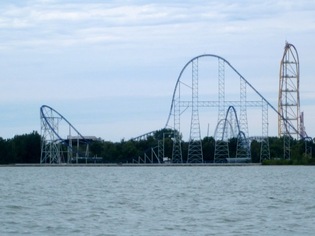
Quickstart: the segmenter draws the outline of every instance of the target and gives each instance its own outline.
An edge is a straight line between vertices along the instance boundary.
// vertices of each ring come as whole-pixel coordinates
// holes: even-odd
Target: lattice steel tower
[[[61,148],[61,143],[57,135],[59,131],[58,130],[59,124],[61,120],[61,116],[56,116],[53,109],[44,109],[47,107],[41,107],[40,115],[41,125],[41,138],[42,136],[41,145],[41,156],[40,163],[48,163],[53,164],[51,163],[59,164],[63,162],[64,162],[62,153]]]
[[[190,135],[187,162],[190,163],[202,163],[203,161],[202,145],[201,141],[200,126],[199,119],[198,98],[198,59],[197,59],[193,61],[192,62],[192,111],[191,116]]]

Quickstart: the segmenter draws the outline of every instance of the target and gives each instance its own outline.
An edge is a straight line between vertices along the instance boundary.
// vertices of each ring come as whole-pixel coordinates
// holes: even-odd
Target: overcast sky
[[[163,128],[169,113],[173,91],[178,75],[183,67],[191,58],[204,53],[216,54],[225,58],[262,94],[277,108],[277,103],[279,80],[279,64],[283,54],[286,41],[294,44],[300,55],[300,86],[301,108],[305,114],[305,124],[308,135],[313,137],[315,133],[314,119],[315,115],[314,61],[315,49],[315,2],[307,0],[233,1],[226,0],[204,1],[161,1],[41,0],[5,0],[0,3],[0,137],[11,138],[17,134],[29,133],[34,130],[40,132],[39,108],[45,104],[51,106],[64,116],[84,135],[93,135],[107,140],[116,141],[137,136],[147,132]],[[277,135],[277,130],[271,130],[269,135]],[[277,119],[268,121],[276,126]]]

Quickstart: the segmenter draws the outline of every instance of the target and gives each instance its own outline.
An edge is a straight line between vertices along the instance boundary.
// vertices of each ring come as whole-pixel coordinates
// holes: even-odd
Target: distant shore
[[[121,163],[106,163],[86,164],[82,163],[78,164],[37,164],[33,163],[35,164],[16,164],[0,165],[0,167],[195,167],[207,167],[228,166],[259,166],[262,164],[260,163],[170,163],[160,164],[156,163],[152,164],[147,163],[147,164],[141,163],[143,164]]]

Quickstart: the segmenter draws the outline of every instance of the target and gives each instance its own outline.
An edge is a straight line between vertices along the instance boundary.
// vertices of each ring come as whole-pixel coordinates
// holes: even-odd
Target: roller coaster
[[[193,58],[185,64],[178,77],[173,94],[171,106],[165,127],[173,130],[173,147],[171,159],[173,163],[183,163],[182,138],[189,137],[188,155],[186,159],[188,163],[203,163],[203,156],[202,137],[209,136],[209,125],[214,124],[215,151],[214,162],[250,160],[250,143],[255,140],[261,143],[260,160],[270,159],[269,140],[268,142],[269,109],[278,117],[278,136],[284,138],[284,159],[290,159],[290,139],[294,137],[298,139],[310,140],[305,131],[303,120],[303,113],[299,113],[300,108],[299,99],[299,65],[297,51],[292,44],[286,43],[285,50],[280,66],[279,91],[279,101],[277,109],[225,59],[217,55],[211,54],[204,54]],[[237,152],[233,160],[229,153],[229,139],[237,137]],[[261,130],[260,135],[249,135],[249,123],[257,129],[259,125]],[[207,129],[207,134],[202,134]]]
[[[248,122],[248,108],[256,109],[250,118],[255,119],[255,125],[257,126],[257,108],[261,113],[261,135],[260,139],[261,143],[261,159],[270,159],[268,137],[268,108],[270,107],[276,112],[278,111],[224,58],[211,54],[203,54],[192,59],[185,65],[180,73],[175,86],[170,111],[165,127],[171,128],[175,131],[173,147],[172,161],[176,163],[183,163],[183,156],[181,148],[181,128],[187,119],[186,125],[190,123],[188,155],[187,162],[192,163],[203,163],[203,156],[201,140],[201,126],[206,127],[205,123],[209,126],[211,121],[216,127],[214,136],[216,140],[214,161],[225,158],[229,158],[226,138],[227,136],[228,127],[232,125],[228,118],[228,113],[234,113],[237,130],[236,136],[238,136],[240,141],[244,139],[244,144],[247,149],[245,158],[250,158],[249,146],[246,141],[249,135]],[[211,89],[217,88],[218,93],[210,95],[206,93]],[[201,111],[204,115],[200,120]],[[238,109],[239,119],[236,114]]]
[[[91,140],[96,139],[93,137],[84,137],[66,118],[57,111],[51,107],[46,105],[42,105],[40,109],[41,129],[41,135],[42,139],[41,146],[41,154],[40,163],[43,164],[47,163],[50,164],[73,163],[77,163],[81,159],[85,159],[86,161],[89,157],[89,144]]]
[[[279,84],[278,111],[280,115],[278,117],[278,136],[284,138],[284,159],[290,159],[290,141],[292,137],[299,139],[304,139],[309,140],[304,125],[304,113],[300,111],[300,98],[299,87],[300,79],[299,58],[298,53],[294,45],[286,42],[282,59],[280,65]]]
[[[161,163],[165,160],[169,160],[173,163],[183,163],[184,158],[189,163],[204,163],[202,137],[209,137],[210,127],[213,127],[215,143],[214,162],[251,162],[250,146],[253,139],[261,144],[260,160],[270,159],[269,140],[268,142],[269,108],[278,118],[278,136],[284,138],[284,158],[290,159],[290,138],[310,140],[304,129],[303,115],[300,111],[299,84],[299,64],[297,51],[292,44],[286,43],[285,50],[280,67],[278,110],[224,58],[213,54],[203,54],[193,58],[185,64],[176,81],[169,113],[164,129],[172,130],[171,137],[173,144],[171,157],[164,157],[164,141],[158,140],[158,149],[153,156]],[[88,156],[88,140],[63,116],[51,107],[45,105],[40,108],[42,141],[41,150],[41,163],[63,163],[78,162],[79,158]],[[229,152],[229,142],[234,137],[237,141],[236,155],[232,157]],[[188,146],[187,157],[183,158],[182,144],[183,139],[188,137]],[[155,130],[132,139],[134,140],[144,139],[154,134]],[[61,135],[61,123],[65,124],[64,135]],[[250,130],[255,128],[255,135],[250,135]],[[260,134],[256,135],[259,128]],[[77,145],[73,145],[75,139]]]

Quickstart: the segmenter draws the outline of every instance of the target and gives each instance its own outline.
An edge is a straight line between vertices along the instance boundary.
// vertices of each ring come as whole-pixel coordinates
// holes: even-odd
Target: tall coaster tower
[[[301,123],[300,116],[301,118],[300,109],[299,82],[300,77],[299,68],[299,57],[296,48],[290,43],[286,42],[282,59],[280,64],[279,85],[278,110],[278,136],[283,137],[284,141],[284,159],[290,159],[290,139],[293,138],[300,139],[300,129]]]

